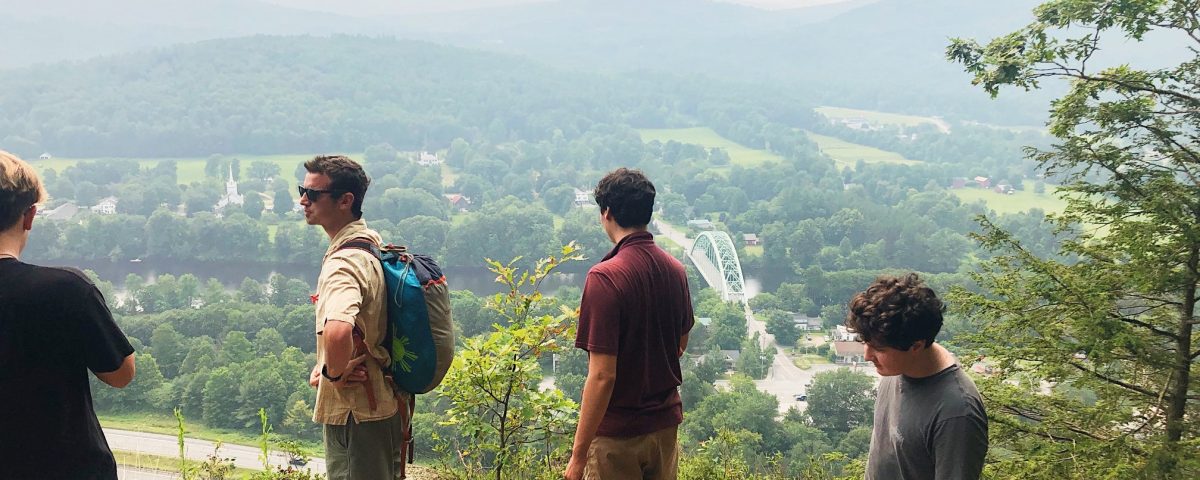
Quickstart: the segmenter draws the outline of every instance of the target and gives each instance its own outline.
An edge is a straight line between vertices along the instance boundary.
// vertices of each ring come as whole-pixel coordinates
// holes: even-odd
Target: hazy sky
[[[441,12],[527,3],[551,2],[556,0],[343,0],[336,2],[325,0],[262,0],[266,2],[291,7],[353,15],[366,16],[370,15]],[[713,0],[724,2],[741,4],[766,9],[778,9],[797,8],[842,3],[855,0]]]

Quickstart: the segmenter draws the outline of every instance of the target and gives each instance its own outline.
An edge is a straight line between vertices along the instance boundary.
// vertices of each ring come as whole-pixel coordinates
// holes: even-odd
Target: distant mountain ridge
[[[50,0],[37,4],[4,0],[16,14],[0,19],[0,67],[44,63],[209,39],[252,35],[339,34],[392,36],[531,57],[558,67],[601,72],[660,71],[676,74],[701,74],[744,83],[785,88],[809,98],[812,103],[1009,124],[1040,124],[1049,98],[1044,95],[1006,95],[997,103],[969,84],[969,77],[943,57],[950,37],[988,38],[1017,28],[1031,20],[1030,10],[1041,0],[853,0],[798,10],[769,11],[730,3],[701,0],[566,0],[531,2],[519,0],[460,0],[447,3],[471,8],[447,12],[361,17],[337,15],[278,5],[303,6],[305,0],[115,0],[102,6],[81,0]],[[358,0],[364,4],[384,4],[374,0]]]
[[[690,121],[711,105],[737,105],[738,111],[768,116],[798,127],[813,115],[809,106],[794,103],[788,94],[761,87],[743,93],[716,83],[647,72],[641,75],[610,75],[557,69],[526,58],[392,38],[329,36],[262,36],[214,40],[71,63],[23,68],[0,77],[0,148],[35,156],[46,150],[63,157],[183,157],[225,153],[264,154],[358,150],[384,142],[409,150],[446,148],[456,137],[474,141],[544,140],[559,135],[574,139],[595,125],[661,127]]]

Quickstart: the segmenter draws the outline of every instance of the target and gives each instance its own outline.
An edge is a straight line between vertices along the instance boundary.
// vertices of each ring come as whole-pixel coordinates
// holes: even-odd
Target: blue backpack
[[[444,378],[452,362],[454,353],[454,334],[448,285],[440,267],[429,256],[408,253],[406,247],[397,247],[389,244],[381,249],[373,242],[359,238],[345,242],[339,249],[352,248],[367,251],[380,261],[387,289],[386,309],[387,321],[387,335],[384,342],[392,360],[388,382],[397,396],[408,396],[407,407],[400,413],[406,417],[407,427],[403,435],[401,454],[401,478],[406,478],[406,464],[415,461],[411,421],[415,412],[416,394],[426,393],[437,387]],[[367,389],[369,400],[374,409],[373,393]]]
[[[396,390],[413,394],[426,393],[437,387],[445,376],[452,362],[454,353],[454,333],[448,285],[441,269],[429,256],[409,253],[405,247],[386,246],[381,249],[372,242],[362,239],[356,239],[345,242],[340,248],[353,248],[367,251],[380,260],[387,289],[386,309],[388,338],[385,342],[391,357],[391,376]]]

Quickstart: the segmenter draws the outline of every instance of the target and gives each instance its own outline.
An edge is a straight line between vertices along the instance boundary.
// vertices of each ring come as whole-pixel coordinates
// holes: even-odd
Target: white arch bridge
[[[722,299],[726,301],[746,301],[744,276],[734,243],[727,233],[720,231],[704,231],[698,235],[687,252],[688,257],[697,268],[706,282],[719,293]]]

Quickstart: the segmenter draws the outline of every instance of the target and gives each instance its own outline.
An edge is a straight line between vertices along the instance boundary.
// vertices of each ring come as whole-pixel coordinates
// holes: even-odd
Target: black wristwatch
[[[331,382],[337,382],[341,380],[344,375],[340,375],[336,377],[331,377],[327,372],[327,365],[323,365],[321,371],[321,375],[325,378]]]

